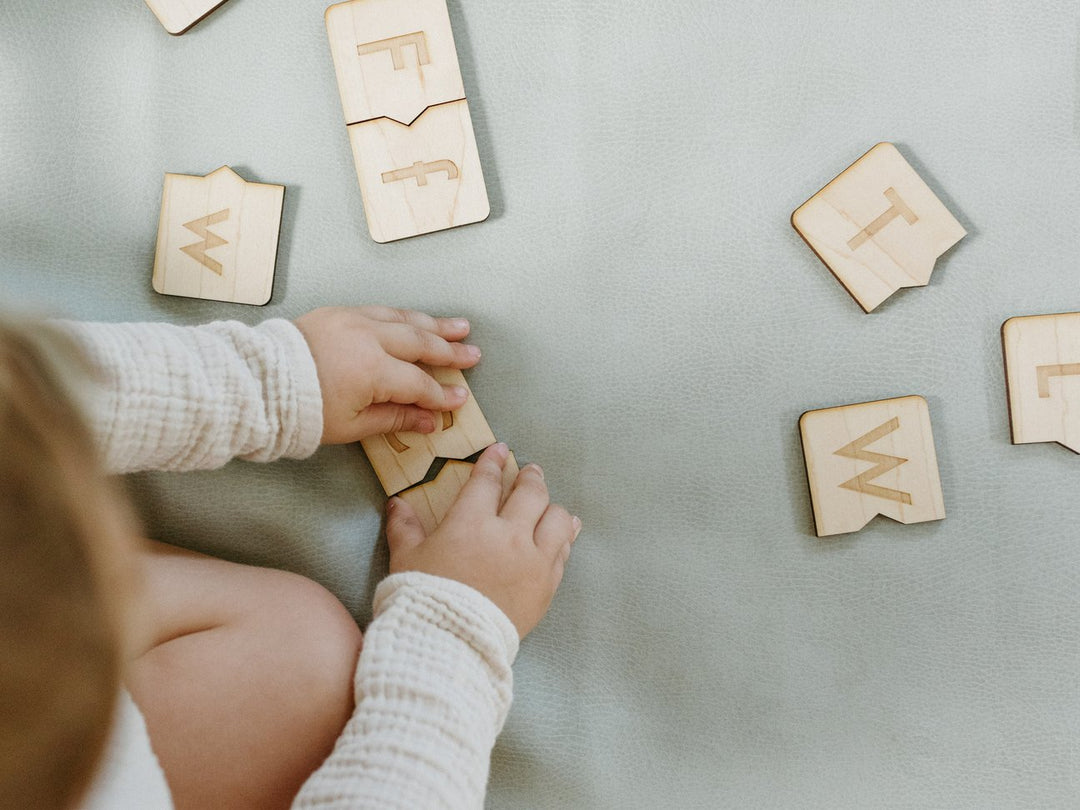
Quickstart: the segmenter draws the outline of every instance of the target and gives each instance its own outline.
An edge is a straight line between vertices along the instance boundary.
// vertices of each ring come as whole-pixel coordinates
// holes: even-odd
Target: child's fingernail
[[[461,386],[453,386],[451,390],[455,399],[464,400],[468,398],[468,390]]]
[[[576,539],[582,528],[582,522],[578,516],[573,516],[572,522],[574,529],[574,538]]]
[[[433,415],[425,415],[420,417],[417,426],[417,432],[424,433],[431,433],[435,431],[435,421]]]
[[[493,445],[496,455],[503,459],[507,458],[509,454],[509,449],[507,443],[500,442]]]
[[[544,477],[544,473],[542,469],[538,464],[534,463],[530,463],[527,468],[531,469],[537,473],[542,480]]]
[[[468,355],[473,359],[477,360],[481,358],[481,352],[480,348],[474,345],[467,345],[466,348]]]
[[[469,323],[467,319],[463,318],[455,318],[451,320],[452,328],[459,331],[464,330],[469,328]]]
[[[390,498],[387,502],[386,508],[387,512],[393,511],[397,507],[399,503],[399,499],[395,496]]]

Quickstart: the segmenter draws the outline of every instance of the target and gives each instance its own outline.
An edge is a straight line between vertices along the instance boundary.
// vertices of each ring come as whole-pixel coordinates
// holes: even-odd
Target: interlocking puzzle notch
[[[326,9],[326,26],[371,237],[381,243],[482,221],[488,217],[490,208],[445,0],[351,0]]]
[[[448,461],[433,481],[410,488],[397,495],[412,506],[426,532],[431,533],[443,519],[469,478],[473,467],[471,463],[460,461]],[[515,457],[510,453],[504,468],[502,485],[503,489],[501,502],[504,503],[518,474],[519,470]]]
[[[225,0],[144,0],[162,25],[170,34],[179,35],[184,33],[195,24],[225,2]]]
[[[892,144],[886,142],[877,144],[791,214],[791,224],[867,314],[900,288],[927,285],[938,258],[967,234],[965,230]]]
[[[945,512],[928,406],[921,396],[908,396],[899,398],[807,411],[799,421],[817,536],[822,537],[858,531],[880,514],[904,524],[944,519]]]
[[[285,186],[247,182],[226,165],[204,177],[169,173],[165,175],[153,276],[153,287],[157,293],[262,306],[269,301],[272,290]]]
[[[1012,440],[1013,444],[1056,442],[1076,453],[1080,453],[1080,312],[1010,318],[1001,326]]]
[[[466,460],[495,443],[496,439],[473,396],[461,371],[447,368],[425,368],[440,384],[463,386],[469,393],[466,403],[455,412],[443,414],[434,434],[402,432],[364,438],[361,444],[387,495],[401,497],[412,505],[426,529],[430,532],[442,519],[469,477],[473,464]],[[518,473],[518,464],[511,453],[505,466],[503,498],[505,498]],[[436,459],[448,460],[432,481],[423,482]]]
[[[429,434],[405,432],[368,437],[362,440],[361,444],[387,495],[395,495],[423,480],[437,458],[462,460],[470,457],[496,442],[494,435],[470,390],[461,371],[448,368],[425,368],[440,384],[463,386],[470,394],[463,406],[456,411],[443,415],[435,433]]]

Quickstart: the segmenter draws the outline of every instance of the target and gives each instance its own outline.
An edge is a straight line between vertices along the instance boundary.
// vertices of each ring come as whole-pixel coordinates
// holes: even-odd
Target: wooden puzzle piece
[[[482,221],[491,213],[445,0],[352,0],[331,6],[326,12],[326,26],[371,237],[378,242],[386,242]]]
[[[817,535],[821,537],[857,531],[879,514],[905,524],[944,519],[945,512],[928,406],[922,396],[907,397],[808,411],[799,420]]]
[[[1080,312],[1010,318],[1002,325],[1002,334],[1012,438],[1014,444],[1056,442],[1080,454]]]
[[[347,126],[385,116],[408,126],[429,107],[466,98],[459,69],[457,53],[445,0],[360,0],[331,6],[326,11],[326,24]]]
[[[423,480],[436,458],[460,460],[466,459],[496,442],[495,437],[470,391],[466,404],[451,414],[444,414],[442,422],[433,434],[406,432],[369,437],[360,442],[388,497],[397,494]],[[440,384],[468,387],[461,371],[447,368],[427,369]]]
[[[485,220],[490,209],[467,102],[462,100],[429,108],[409,128],[385,118],[349,126],[348,130],[371,236],[381,243]]]
[[[146,0],[147,4],[163,26],[170,34],[179,35],[185,32],[197,22],[226,1],[224,0]]]
[[[891,143],[879,143],[792,213],[791,222],[799,234],[865,311],[869,312],[900,288],[927,285],[938,258],[967,234],[965,230]]]
[[[473,466],[471,462],[457,461],[448,461],[434,480],[408,489],[398,495],[413,507],[426,532],[431,533],[442,520],[470,476]],[[504,470],[502,503],[504,503],[520,470],[512,453],[508,457]]]
[[[165,178],[153,275],[154,290],[163,294],[256,305],[266,304],[271,297],[283,204],[284,186],[247,182],[228,167],[222,167],[205,177],[166,173]]]

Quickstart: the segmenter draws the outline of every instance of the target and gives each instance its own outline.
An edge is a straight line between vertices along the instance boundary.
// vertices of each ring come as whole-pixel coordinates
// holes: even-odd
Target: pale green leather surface
[[[1080,309],[1080,125],[1077,53],[1080,13],[1073,3],[861,2],[511,2],[450,0],[451,14],[493,208],[489,222],[383,247],[368,239],[322,20],[322,1],[232,0],[182,38],[169,37],[139,0],[4,0],[0,16],[0,295],[84,319],[244,320],[294,316],[323,303],[385,302],[471,318],[486,358],[469,379],[493,427],[523,459],[544,463],[553,492],[586,526],[551,614],[519,654],[515,708],[494,755],[490,807],[1068,808],[1080,806],[1080,498],[1080,459],[1056,445],[1010,446],[998,328],[1007,316]],[[308,460],[261,467],[240,462],[211,474],[141,476],[134,484],[154,535],[228,557],[297,569],[330,586],[362,620],[386,559],[378,539],[382,493],[358,448],[330,448]],[[902,292],[865,316],[788,226],[790,211],[878,140],[894,140],[970,233],[940,264],[929,288]],[[815,539],[795,420],[806,409],[914,393],[929,399],[949,518],[911,527],[880,520],[859,534],[825,542]],[[251,179],[288,186],[273,302],[263,309],[162,297],[151,292],[150,275],[164,172],[205,173],[227,163]]]

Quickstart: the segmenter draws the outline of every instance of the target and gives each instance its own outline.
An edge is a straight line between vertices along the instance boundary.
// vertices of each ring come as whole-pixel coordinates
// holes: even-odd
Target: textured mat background
[[[382,247],[368,239],[322,20],[323,1],[232,0],[182,38],[169,37],[139,0],[5,0],[0,7],[0,296],[82,319],[199,321],[294,316],[323,303],[385,302],[471,318],[486,358],[469,379],[494,428],[523,459],[543,462],[556,497],[584,518],[585,530],[550,618],[522,646],[515,706],[493,760],[490,807],[1072,808],[1080,805],[1080,459],[1056,445],[1010,447],[998,327],[1007,316],[1080,309],[1080,125],[1077,52],[1080,12],[1073,3],[678,0],[671,2],[449,0],[494,214],[486,224]],[[154,536],[239,560],[289,567],[323,581],[364,621],[372,585],[384,572],[378,485],[358,448],[328,448],[304,463],[243,464],[209,474],[141,476],[132,482]],[[865,316],[788,226],[795,206],[878,140],[894,140],[970,232],[923,289],[903,292]],[[949,518],[911,528],[880,520],[859,534],[829,541],[815,539],[795,419],[805,409],[913,393],[925,395],[931,407]],[[163,173],[205,173],[227,163],[251,179],[288,186],[273,302],[263,309],[161,297],[149,286]]]

